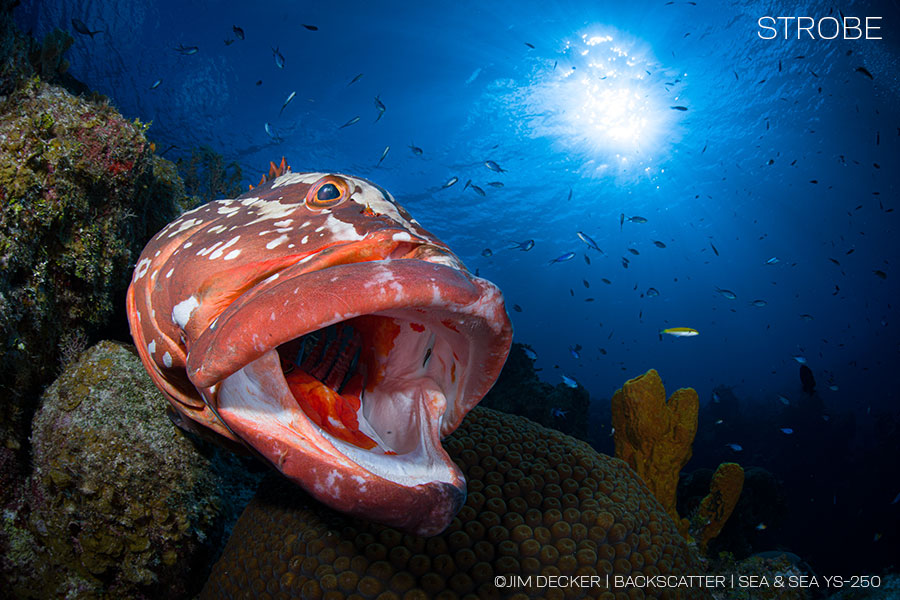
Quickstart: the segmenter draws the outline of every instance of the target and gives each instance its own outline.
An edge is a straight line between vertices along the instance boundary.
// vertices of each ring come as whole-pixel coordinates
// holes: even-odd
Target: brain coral
[[[393,529],[344,517],[310,500],[299,489],[278,479],[266,483],[245,511],[201,595],[201,599],[250,598],[339,598],[395,600],[471,598],[683,598],[706,597],[700,588],[651,592],[640,588],[567,587],[559,588],[529,586],[495,587],[495,576],[524,575],[697,574],[700,562],[657,500],[624,462],[597,453],[586,444],[522,418],[479,407],[472,411],[458,430],[445,441],[445,447],[467,476],[470,491],[466,503],[445,533],[429,539],[403,534]]]

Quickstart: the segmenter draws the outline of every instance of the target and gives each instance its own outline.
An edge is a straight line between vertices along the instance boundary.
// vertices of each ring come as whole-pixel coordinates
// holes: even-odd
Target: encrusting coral
[[[692,535],[698,542],[702,552],[706,552],[709,541],[717,536],[732,513],[741,493],[744,482],[744,469],[736,463],[722,463],[716,470],[711,481],[709,494],[702,500],[696,513],[692,519]]]
[[[47,390],[33,424],[33,474],[20,489],[18,502],[0,513],[0,582],[0,596],[22,598],[187,598],[196,593],[226,527],[255,488],[259,476],[248,473],[242,460],[193,440],[171,424],[165,413],[165,403],[132,348],[103,341],[85,352]]]
[[[624,462],[599,454],[583,442],[519,417],[476,406],[444,445],[466,475],[469,489],[468,500],[445,532],[429,539],[400,533],[394,529],[345,517],[313,501],[298,488],[278,478],[265,482],[238,522],[232,536],[201,595],[201,599],[242,598],[378,598],[382,600],[529,598],[707,598],[706,591],[695,587],[656,589],[636,587],[605,589],[603,585],[559,587],[497,586],[495,576],[562,575],[574,576],[639,575],[690,575],[700,573],[700,561],[658,502]]]
[[[676,497],[679,474],[692,455],[692,444],[698,425],[699,397],[693,388],[683,388],[673,392],[667,403],[663,384],[656,370],[651,369],[645,374],[626,382],[621,389],[615,392],[612,399],[612,425],[614,429],[615,455],[628,463],[646,484],[678,526],[680,532],[686,536],[689,528],[689,520],[680,518],[676,509]]]

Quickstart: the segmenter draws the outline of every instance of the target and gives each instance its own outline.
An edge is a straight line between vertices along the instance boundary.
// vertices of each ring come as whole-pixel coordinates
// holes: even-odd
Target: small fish
[[[662,334],[670,335],[676,337],[693,337],[699,335],[699,333],[696,329],[685,327],[674,327],[672,328],[667,328],[659,331],[660,340],[662,338]]]
[[[567,252],[550,261],[549,260],[549,264],[558,263],[564,262],[573,259],[576,254],[573,252]]]
[[[578,231],[576,234],[581,241],[586,244],[589,248],[594,249],[602,254],[603,252],[592,238],[584,232]]]
[[[499,181],[492,181],[494,182],[490,182],[486,185],[488,185],[495,188],[502,188],[504,187],[504,183]]]
[[[761,522],[760,523],[756,525],[755,529],[758,530],[763,530],[767,529],[767,525],[765,523]]]
[[[586,254],[584,254],[583,257],[587,265],[591,265],[591,261],[589,256]]]
[[[529,239],[522,242],[511,241],[514,245],[507,249],[517,249],[521,251],[528,251],[533,248],[535,243],[533,239]]]
[[[726,446],[735,452],[741,452],[743,449],[741,445],[734,443],[730,443],[726,444]]]
[[[871,80],[875,79],[874,78],[870,71],[868,71],[865,67],[861,66],[857,68],[856,67],[855,72],[859,73],[867,77]]]
[[[655,297],[659,296],[659,292],[656,288],[650,287],[646,292],[646,296],[649,297]]]
[[[464,191],[471,185],[472,181],[471,179],[468,179],[464,185],[463,191]]]
[[[710,245],[716,256],[719,256],[719,252],[716,247],[711,241],[710,244]]]
[[[486,194],[484,190],[480,187],[478,185],[472,184],[470,186],[473,191],[480,196],[484,197]]]
[[[585,279],[583,279],[583,284],[585,288],[590,288],[590,283]]]
[[[620,231],[622,231],[623,225],[625,218],[625,217],[624,213],[620,213]]]
[[[640,224],[644,224],[648,222],[648,219],[645,218],[641,216],[633,216],[627,218],[627,221],[634,223]]]
[[[577,346],[569,346],[568,348],[573,358],[577,359],[581,358],[579,352],[580,346],[575,345]]]
[[[285,60],[282,54],[280,52],[278,47],[272,49],[275,62],[276,66],[280,69],[284,69],[285,64]]]
[[[490,257],[494,254],[490,248],[486,248],[482,250],[481,255],[484,257]]]
[[[382,162],[388,154],[390,150],[390,145],[386,146],[381,156],[376,165],[376,168],[379,167]]]
[[[191,55],[195,54],[199,51],[199,47],[195,46],[191,46],[187,47],[183,45],[180,45],[174,49],[177,53],[178,52],[183,55]]]
[[[717,392],[713,392],[712,397],[714,403],[720,403],[721,399],[718,393]]]
[[[245,35],[244,30],[240,27],[233,25],[233,33],[235,34],[236,38],[240,40],[244,40],[245,39]]]
[[[716,291],[720,294],[727,299],[732,300],[736,300],[736,295],[733,291],[716,287]]]
[[[77,33],[90,36],[91,38],[98,33],[102,33],[102,30],[97,30],[93,31],[89,30],[88,26],[82,21],[78,19],[73,18],[71,21],[73,27]]]
[[[362,73],[358,73],[347,85],[347,87],[358,81],[362,78],[364,74]]]
[[[783,405],[788,406],[790,405],[790,401],[785,397],[781,395],[778,395],[778,399]]]
[[[765,262],[765,264],[769,265],[773,265],[778,263],[779,262],[780,262],[778,258],[776,257],[772,257]]]
[[[621,263],[623,267],[623,268],[627,269],[629,266],[630,262],[626,257],[622,257],[621,259]]]
[[[685,106],[680,105],[676,105],[674,106],[670,106],[671,109],[681,111],[686,111],[689,109]]]
[[[520,305],[516,304],[513,304],[513,308],[515,312],[523,312],[523,310]]]
[[[535,49],[535,46],[532,44],[528,42],[524,42],[525,45],[531,49]]]
[[[294,99],[296,95],[296,91],[292,91],[284,102],[279,112],[279,116],[281,115],[283,111],[288,105]]]
[[[236,40],[232,39],[226,39],[225,38],[224,43],[226,46],[230,46]]]
[[[567,414],[568,411],[562,410],[558,408],[554,408],[552,409],[551,410],[551,415],[556,418],[565,418]]]
[[[796,355],[792,357],[796,362],[802,365],[803,365],[807,364],[807,360],[804,356]]]
[[[491,170],[500,173],[506,172],[506,170],[502,169],[499,164],[492,160],[488,160],[484,162],[485,166]]]
[[[277,142],[281,142],[281,138],[277,134],[272,126],[267,122],[266,122],[264,126],[265,131],[270,138]]]
[[[531,360],[536,360],[538,357],[536,353],[530,348],[525,346],[524,351],[524,352],[527,358]]]
[[[149,89],[152,90],[158,88],[161,84],[162,80],[160,79],[158,79],[151,85]]]
[[[302,24],[303,27],[310,31],[318,31],[319,28],[315,25],[306,24]]]
[[[347,121],[346,123],[339,127],[339,129],[348,127],[349,126],[353,125],[360,121],[360,116],[355,116]]]
[[[638,255],[640,254],[638,250],[633,248],[628,248],[628,251],[634,255]]]
[[[561,377],[563,382],[567,387],[574,388],[578,388],[578,382],[572,378],[568,376],[563,374]]]
[[[601,278],[601,281],[608,285],[611,285],[612,282],[609,279],[605,278]]]
[[[839,391],[839,386],[835,385],[832,385],[828,388],[832,391]]]
[[[450,187],[457,183],[458,181],[458,177],[454,176],[449,179],[442,185],[441,189],[445,189]]]
[[[661,241],[656,241],[654,240],[653,242],[656,247],[661,248],[666,248],[666,244]]]
[[[378,116],[376,117],[375,122],[377,122],[383,115],[386,110],[386,106],[384,104],[376,94],[374,99],[374,103],[376,108],[378,112]]]
[[[569,202],[572,200],[573,194],[573,189],[571,188],[570,187],[569,192],[567,199],[567,202]]]
[[[722,419],[718,419],[715,423],[716,425],[720,425],[724,423],[724,420]]]
[[[263,82],[261,81],[263,80],[257,80],[256,84],[254,85],[259,86],[261,86]]]
[[[419,147],[414,145],[415,144],[410,144],[409,147],[413,154],[417,156],[422,156],[423,152],[422,148]]]
[[[757,299],[758,300],[753,300],[751,303],[752,306],[761,308],[767,306],[767,302],[765,300]]]
[[[887,280],[887,273],[881,270],[873,270],[873,273],[878,277],[883,280]]]
[[[792,433],[794,432],[792,428],[784,427],[779,429],[786,435],[794,434]]]
[[[800,317],[803,320],[808,322],[814,320],[814,318],[812,315],[808,314],[801,314]]]

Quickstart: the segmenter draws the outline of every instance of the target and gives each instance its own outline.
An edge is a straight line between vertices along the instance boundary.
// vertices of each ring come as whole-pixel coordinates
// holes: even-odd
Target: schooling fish
[[[279,116],[281,115],[283,111],[290,103],[295,97],[296,93],[295,91],[292,91],[288,96],[284,102],[279,112]]]
[[[339,127],[339,129],[348,127],[349,126],[353,125],[360,121],[360,117],[359,116],[355,116],[349,120]]]
[[[163,391],[182,426],[247,447],[322,502],[337,510],[427,537],[445,529],[465,500],[465,478],[439,441],[453,431],[496,381],[511,346],[512,330],[501,292],[494,284],[471,274],[445,244],[428,232],[380,186],[357,177],[325,173],[295,173],[272,164],[271,179],[239,198],[213,201],[180,216],[153,237],[138,260],[127,295],[127,316],[137,350],[154,383]]]
[[[158,79],[151,85],[149,89],[151,90],[155,89],[161,85],[162,80],[160,79]]]
[[[561,377],[563,382],[567,387],[574,388],[578,388],[578,382],[572,378],[568,376],[563,374]]]
[[[533,248],[535,243],[533,239],[529,239],[522,242],[518,242],[512,241],[510,243],[515,244],[507,249],[517,249],[521,251],[528,251]]]
[[[648,222],[648,219],[645,218],[641,216],[633,216],[628,218],[627,217],[627,221],[638,224],[644,224]]]
[[[661,241],[656,241],[654,240],[653,242],[656,247],[661,248],[666,248],[666,244]]]
[[[272,49],[274,58],[276,65],[279,69],[283,69],[285,65],[285,60],[282,54],[280,52],[278,47]]]
[[[386,110],[386,106],[384,104],[380,99],[379,96],[375,96],[374,101],[375,106],[378,112],[378,116],[376,117],[375,122],[377,122],[383,115]]]
[[[550,261],[549,260],[550,264],[563,262],[573,259],[576,254],[573,252],[567,252]]]
[[[379,167],[382,162],[386,157],[388,154],[390,150],[390,145],[386,146],[383,152],[376,165],[376,168]]]
[[[491,170],[500,173],[506,172],[506,170],[502,169],[499,164],[492,160],[488,160],[484,162],[485,166]]]
[[[233,25],[233,33],[235,34],[236,38],[240,40],[244,40],[245,39],[245,35],[244,30],[240,27]]]
[[[594,249],[602,254],[604,253],[599,247],[595,241],[587,234],[583,232],[579,231],[576,234],[580,240],[586,244],[589,248]]]
[[[271,123],[265,122],[264,127],[266,134],[276,142],[282,142],[281,138],[277,134],[274,129],[270,124]]]
[[[199,51],[199,47],[195,46],[189,46],[187,47],[183,45],[178,45],[174,50],[179,53],[183,55],[191,55],[195,54]]]
[[[716,291],[721,295],[727,299],[732,300],[736,300],[736,295],[733,291],[716,287]]]
[[[358,81],[362,78],[364,74],[362,73],[358,73],[347,85],[347,87]]]
[[[445,189],[450,187],[457,183],[458,181],[458,177],[454,176],[449,179],[443,184],[441,189]]]
[[[743,450],[742,446],[738,444],[734,443],[729,443],[725,445],[735,452],[739,452]]]
[[[102,30],[97,30],[91,31],[85,23],[78,19],[75,18],[71,19],[71,23],[76,32],[83,35],[87,35],[91,37],[91,38],[98,33],[102,33]]]
[[[413,145],[415,144],[410,144],[409,147],[413,154],[417,156],[419,156],[423,155],[423,151],[420,147]]]

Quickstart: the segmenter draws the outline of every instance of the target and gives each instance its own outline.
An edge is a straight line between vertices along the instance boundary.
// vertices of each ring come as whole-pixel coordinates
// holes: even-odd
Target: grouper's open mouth
[[[300,263],[279,271],[228,306],[193,345],[188,357],[188,375],[229,429],[310,493],[338,509],[420,533],[434,533],[445,528],[465,498],[465,483],[462,474],[442,448],[439,439],[453,430],[493,384],[508,353],[512,332],[499,290],[493,284],[449,265],[413,257],[338,264],[311,271]]]

